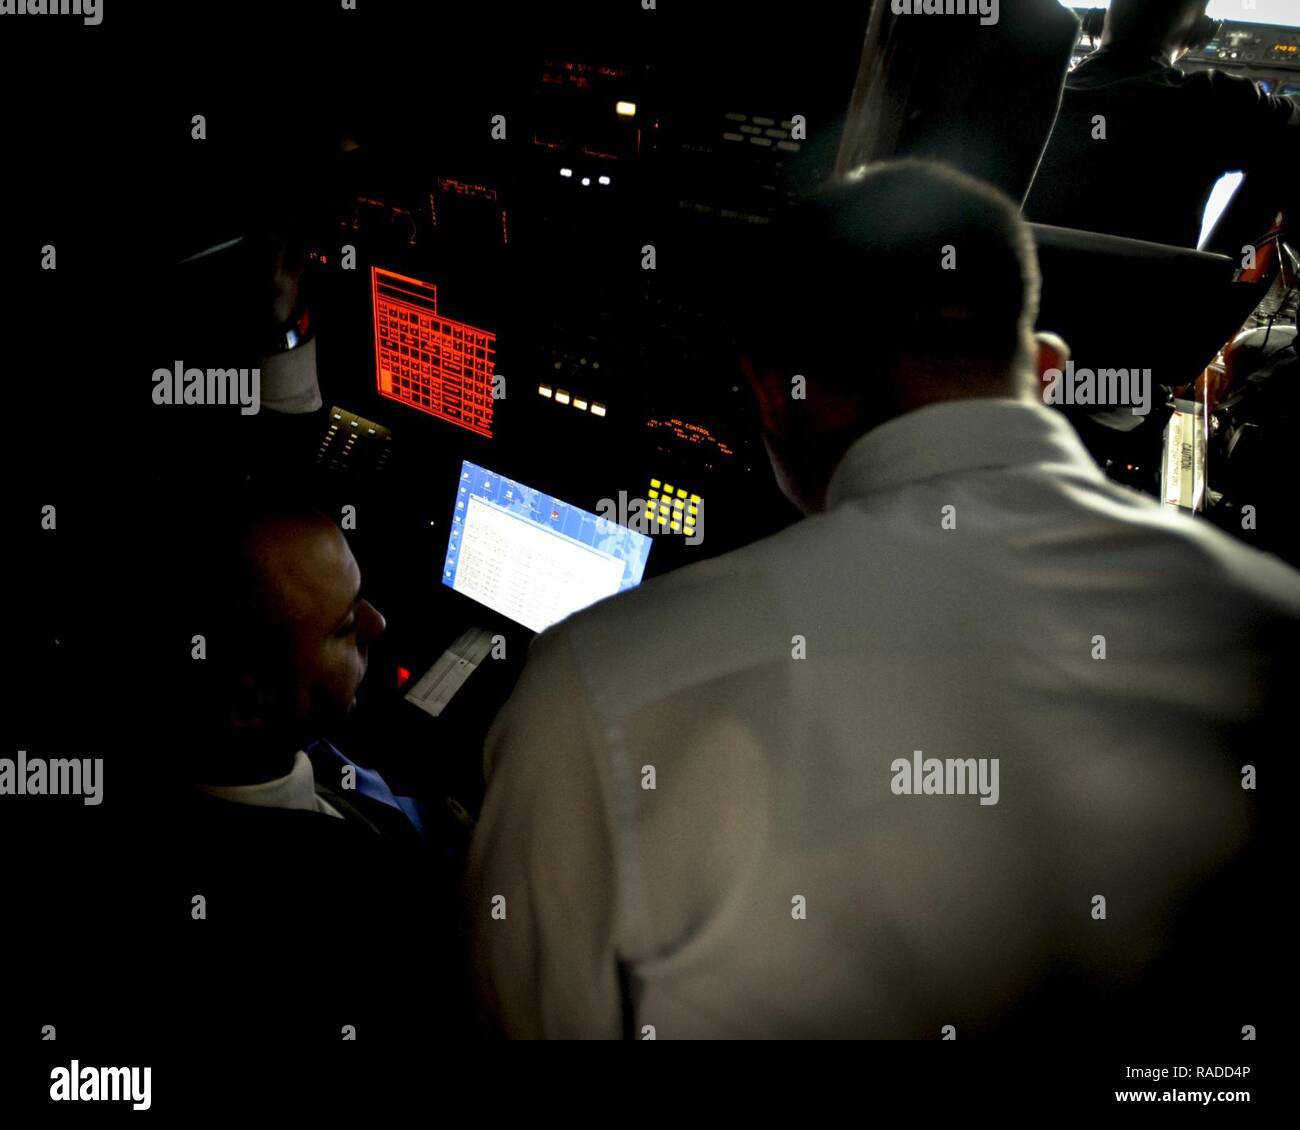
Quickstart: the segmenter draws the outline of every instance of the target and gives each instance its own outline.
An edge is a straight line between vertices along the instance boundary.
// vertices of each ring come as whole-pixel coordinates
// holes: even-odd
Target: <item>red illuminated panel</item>
[[[647,422],[647,428],[651,431],[664,430],[682,443],[713,449],[723,455],[730,456],[735,453],[722,439],[716,436],[705,426],[684,421],[675,417],[667,419],[650,418]]]
[[[437,286],[379,268],[372,268],[372,288],[374,304],[377,388],[381,395],[489,438],[492,434],[492,384],[495,361],[495,334],[438,314]]]

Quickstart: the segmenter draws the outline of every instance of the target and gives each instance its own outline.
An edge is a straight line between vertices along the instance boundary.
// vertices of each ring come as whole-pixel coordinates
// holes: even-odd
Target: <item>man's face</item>
[[[274,637],[288,646],[288,665],[280,665],[281,676],[264,689],[272,699],[271,711],[298,722],[325,723],[351,710],[367,668],[368,644],[385,630],[384,617],[360,593],[360,570],[342,533],[326,519],[275,520],[258,530],[248,547],[262,581],[262,592],[276,630]]]

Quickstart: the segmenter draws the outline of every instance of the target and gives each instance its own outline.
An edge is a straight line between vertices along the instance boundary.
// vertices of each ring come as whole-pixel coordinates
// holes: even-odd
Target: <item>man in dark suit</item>
[[[370,644],[385,630],[385,618],[362,593],[360,569],[340,529],[325,514],[294,502],[239,493],[168,534],[165,597],[155,603],[171,671],[155,688],[150,819],[169,848],[150,866],[149,925],[197,971],[206,995],[202,1009],[204,1032],[295,1027],[305,1037],[338,1040],[349,1024],[370,1041],[399,1042],[431,1021],[455,1030],[459,1021],[456,916],[437,892],[456,890],[437,847],[428,841],[422,807],[412,798],[397,795],[380,774],[353,762],[323,738],[352,710],[368,665]]]
[[[1222,174],[1239,170],[1261,177],[1272,208],[1295,205],[1294,178],[1285,174],[1300,139],[1300,107],[1295,100],[1265,93],[1249,78],[1211,70],[1183,72],[1174,65],[1194,46],[1213,33],[1202,0],[1114,0],[1107,13],[1101,46],[1081,62],[1068,77],[1059,115],[1023,211],[1030,221],[1195,248],[1209,195]]]

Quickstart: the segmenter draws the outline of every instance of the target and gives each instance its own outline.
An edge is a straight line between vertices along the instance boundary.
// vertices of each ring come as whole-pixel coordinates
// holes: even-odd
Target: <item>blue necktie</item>
[[[422,813],[418,801],[410,797],[397,796],[378,772],[357,765],[326,740],[321,739],[306,745],[305,750],[317,771],[324,776],[326,769],[332,771],[349,765],[354,771],[356,786],[355,790],[359,795],[386,805],[403,813],[423,839],[425,832]]]

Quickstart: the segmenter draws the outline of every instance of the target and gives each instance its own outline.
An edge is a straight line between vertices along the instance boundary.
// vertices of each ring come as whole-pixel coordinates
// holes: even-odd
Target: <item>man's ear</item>
[[[250,672],[240,675],[234,686],[228,710],[230,725],[237,730],[258,730],[263,728],[266,723],[269,703],[256,678]]]
[[[779,375],[757,364],[748,356],[743,355],[740,359],[741,368],[758,404],[761,424],[764,431],[771,434],[783,433],[788,408],[786,390]]]
[[[1049,370],[1063,370],[1071,355],[1070,347],[1059,335],[1041,332],[1034,335],[1036,348],[1036,366],[1040,381],[1047,379],[1046,375]]]

